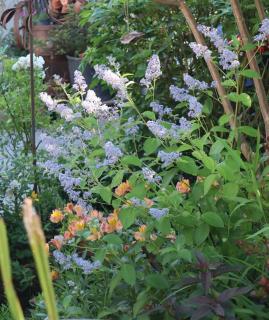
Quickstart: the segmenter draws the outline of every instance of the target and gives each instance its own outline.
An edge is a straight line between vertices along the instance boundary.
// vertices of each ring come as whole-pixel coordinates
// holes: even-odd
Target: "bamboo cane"
[[[265,19],[266,15],[265,14],[264,6],[263,5],[262,0],[255,0],[255,5],[257,9],[259,17],[261,21]]]
[[[269,106],[266,95],[266,92],[261,78],[255,78],[253,79],[258,99],[261,112],[265,126],[266,138],[267,140],[269,137]],[[230,0],[233,11],[240,34],[244,45],[248,44],[250,39],[249,33],[247,28],[241,8],[238,0]],[[246,53],[250,69],[254,71],[260,75],[260,72],[258,64],[256,59],[254,50],[247,50]]]

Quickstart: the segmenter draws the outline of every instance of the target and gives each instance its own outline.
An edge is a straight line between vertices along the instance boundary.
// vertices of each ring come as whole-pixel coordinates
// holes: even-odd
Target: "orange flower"
[[[140,226],[138,231],[134,233],[134,238],[138,241],[145,241],[145,235],[147,227],[146,225],[142,225]]]
[[[34,202],[38,202],[39,201],[38,196],[38,194],[34,191],[33,190],[31,194],[31,198]]]
[[[55,211],[54,209],[50,217],[50,221],[54,223],[58,223],[62,221],[63,221],[64,217],[63,213],[60,210],[56,209]]]
[[[177,183],[176,188],[178,192],[179,190],[179,193],[185,194],[190,192],[191,188],[190,190],[190,183],[188,179],[183,179]]]
[[[144,200],[146,204],[147,207],[149,208],[153,206],[154,202],[153,200],[146,198],[144,198]]]
[[[94,241],[98,240],[102,237],[102,233],[95,228],[91,228],[90,230],[91,234],[87,239],[87,240]]]
[[[83,230],[85,227],[85,221],[83,220],[79,220],[75,221],[71,222],[71,223],[68,228],[68,230],[73,236],[79,231]]]
[[[120,197],[125,195],[127,193],[131,191],[132,189],[131,184],[130,186],[128,179],[127,181],[120,184],[115,190],[115,194]]]
[[[106,233],[111,233],[115,231],[120,231],[123,227],[121,222],[118,217],[118,213],[115,209],[115,211],[107,217],[106,221],[103,222],[101,226],[102,231]]]
[[[54,281],[58,279],[59,278],[59,274],[56,270],[52,270],[51,273],[51,279]]]
[[[104,215],[100,212],[96,210],[94,210],[90,212],[90,217],[91,219],[96,218],[99,220],[101,220],[103,216]]]
[[[73,236],[71,232],[69,231],[65,231],[64,234],[64,239],[66,240],[70,240]]]
[[[62,247],[64,243],[64,237],[62,236],[54,236],[54,237],[50,242],[51,244],[57,248],[57,250],[60,250]]]
[[[79,205],[75,205],[73,209],[75,212],[77,216],[81,217],[85,214],[85,210]]]
[[[64,209],[64,211],[66,211],[68,213],[73,213],[74,207],[74,205],[72,203],[68,203]]]

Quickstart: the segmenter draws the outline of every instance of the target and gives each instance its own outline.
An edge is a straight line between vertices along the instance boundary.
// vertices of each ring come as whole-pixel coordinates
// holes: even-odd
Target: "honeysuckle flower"
[[[115,190],[115,194],[119,197],[125,196],[124,195],[132,190],[132,188],[128,180],[127,181],[120,184]]]
[[[141,225],[136,233],[135,231],[134,234],[134,238],[138,241],[145,241],[145,238],[147,227],[146,225]]]
[[[57,210],[53,210],[52,214],[50,216],[50,221],[54,223],[58,223],[62,221],[63,221],[64,217],[64,215],[61,210],[55,209]]]
[[[189,193],[191,189],[190,188],[190,184],[189,179],[183,179],[177,183],[176,188],[179,193],[185,194]]]

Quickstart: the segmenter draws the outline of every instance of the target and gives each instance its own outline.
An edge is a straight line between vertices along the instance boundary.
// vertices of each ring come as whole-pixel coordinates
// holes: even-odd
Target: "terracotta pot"
[[[33,25],[32,32],[33,37],[34,41],[34,52],[36,55],[47,56],[51,55],[52,53],[52,48],[49,43],[49,34],[51,30],[56,26],[53,25]]]

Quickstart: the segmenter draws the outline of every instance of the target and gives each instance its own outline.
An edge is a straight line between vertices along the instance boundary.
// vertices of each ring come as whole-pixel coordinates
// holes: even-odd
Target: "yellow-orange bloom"
[[[59,277],[59,273],[57,271],[53,270],[51,272],[51,279],[54,281],[58,279]]]
[[[91,219],[96,218],[99,220],[101,220],[103,216],[104,215],[100,212],[96,210],[92,210],[94,211],[91,211],[89,215]]]
[[[87,239],[87,240],[94,241],[98,240],[102,237],[102,233],[98,230],[95,228],[91,228],[90,230],[91,234]]]
[[[134,238],[138,241],[145,241],[145,235],[147,227],[146,225],[142,225],[140,226],[138,231],[134,233]]]
[[[149,208],[153,206],[154,205],[154,201],[150,199],[146,198],[144,198],[144,200],[146,204],[147,207]]]
[[[63,213],[60,210],[56,209],[55,211],[54,209],[50,217],[50,221],[54,223],[58,223],[62,221],[63,221],[64,217]]]
[[[189,193],[191,189],[190,188],[190,183],[188,179],[183,179],[177,183],[176,187],[177,191],[178,191],[183,194]]]
[[[79,220],[75,221],[71,222],[71,223],[68,228],[68,231],[73,235],[75,235],[78,231],[82,231],[85,227],[85,221],[83,220]]]
[[[64,209],[64,211],[66,211],[68,213],[73,213],[74,207],[74,205],[72,203],[68,203]]]
[[[84,215],[85,211],[80,205],[75,205],[73,209],[75,212],[77,216],[82,217]]]
[[[103,222],[101,227],[103,232],[107,233],[111,233],[115,231],[120,231],[123,227],[122,223],[121,222],[118,217],[118,213],[116,210],[111,214],[109,215],[104,223]]]
[[[49,255],[49,244],[47,243],[45,243],[45,250],[48,255]]]
[[[120,197],[125,195],[127,193],[131,191],[132,189],[131,184],[130,186],[128,179],[127,181],[120,184],[115,190],[115,194]]]
[[[38,196],[38,194],[34,191],[32,191],[31,195],[31,199],[35,202],[39,201]]]

